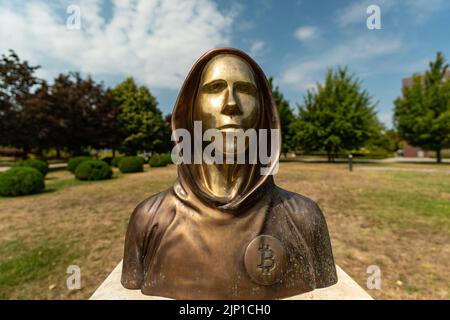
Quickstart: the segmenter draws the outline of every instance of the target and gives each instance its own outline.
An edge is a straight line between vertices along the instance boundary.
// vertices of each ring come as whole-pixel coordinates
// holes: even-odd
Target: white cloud
[[[226,13],[220,12],[216,4],[210,0],[189,0],[185,1],[163,0],[112,0],[112,16],[107,19],[102,15],[102,4],[100,0],[91,1],[81,0],[77,2],[81,9],[82,30],[70,30],[65,26],[67,15],[64,8],[38,1],[28,2],[20,7],[7,1],[0,4],[0,53],[5,53],[10,48],[15,50],[19,56],[42,66],[41,76],[52,77],[61,72],[73,70],[89,73],[95,76],[122,76],[133,75],[139,81],[153,87],[164,88],[177,88],[196,59],[204,52],[215,47],[229,45],[232,22],[235,16],[233,11]]]
[[[318,35],[318,30],[316,27],[312,26],[305,26],[297,29],[296,30],[294,34],[295,37],[300,41],[307,41],[316,38]]]
[[[256,40],[251,43],[249,52],[252,57],[260,56],[266,48],[266,44],[264,41],[258,40]]]
[[[344,27],[352,24],[359,23],[363,23],[367,20],[367,15],[366,10],[369,5],[373,4],[371,0],[365,1],[359,1],[342,8],[337,11],[336,19],[339,25]],[[381,13],[385,9],[384,4],[377,3],[381,8]],[[389,6],[389,1],[388,4]]]
[[[414,17],[414,19],[420,23],[427,21],[434,13],[443,10],[444,6],[449,6],[449,2],[442,0],[409,0],[404,3],[409,11]]]
[[[402,42],[398,39],[394,38],[388,39],[383,39],[373,36],[361,36],[345,42],[342,42],[326,51],[322,54],[315,56],[307,61],[296,61],[289,65],[282,73],[280,77],[280,82],[293,88],[302,90],[311,88],[321,77],[326,69],[338,65],[344,66],[350,64],[353,69],[356,65],[364,69],[368,69],[368,63],[371,59],[395,52],[402,48]]]

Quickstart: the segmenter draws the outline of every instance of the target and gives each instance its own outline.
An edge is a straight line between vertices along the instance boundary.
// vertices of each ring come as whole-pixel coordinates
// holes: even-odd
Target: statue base
[[[334,285],[326,288],[319,289],[287,298],[285,300],[373,300],[373,298],[362,288],[347,274],[340,268],[336,264],[336,269],[338,278],[338,282]],[[90,298],[90,300],[172,300],[169,298],[143,295],[140,290],[130,290],[123,287],[120,282],[122,267],[122,262],[120,262]]]

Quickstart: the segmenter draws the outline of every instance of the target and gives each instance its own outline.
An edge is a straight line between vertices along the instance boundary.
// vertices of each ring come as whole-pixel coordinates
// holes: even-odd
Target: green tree
[[[96,132],[96,137],[94,147],[99,148],[108,148],[112,149],[113,157],[115,156],[115,152],[121,147],[121,143],[125,136],[119,120],[120,108],[114,104],[111,89],[108,88],[104,93],[101,101],[96,110],[96,118],[95,122],[98,129]]]
[[[392,130],[385,130],[384,127],[381,131],[381,134],[377,135],[372,139],[365,144],[365,148],[367,148],[370,152],[377,153],[381,153],[385,154],[388,153],[391,155],[400,148],[399,143],[398,137],[396,132]]]
[[[27,61],[22,61],[14,51],[10,50],[8,55],[2,55],[0,62],[0,145],[6,145],[23,148],[25,158],[32,147],[32,143],[29,135],[27,131],[27,123],[22,114],[25,105],[33,95],[33,90],[43,81],[35,76],[35,72],[40,66],[30,66]]]
[[[397,98],[394,102],[395,106],[394,115],[394,124],[398,130],[400,136],[411,144],[426,149],[436,151],[436,159],[439,164],[442,161],[441,150],[446,147],[450,146],[450,81],[444,78],[449,65],[445,63],[445,57],[438,51],[435,61],[429,63],[429,68],[423,76],[419,75],[414,75],[412,86],[403,88],[402,97]]]
[[[90,77],[83,79],[79,73],[71,73],[67,74],[61,74],[55,79],[51,89],[51,100],[53,108],[53,114],[57,119],[57,124],[53,131],[53,138],[52,145],[58,149],[66,149],[76,155],[83,154],[88,147],[96,147],[103,146],[100,142],[104,128],[102,118],[106,102],[112,109],[112,102],[108,102],[108,95],[102,84],[97,83]],[[110,131],[109,134],[116,135],[116,131]]]
[[[55,131],[58,124],[58,120],[55,116],[54,112],[55,108],[52,102],[48,85],[44,80],[37,88],[34,93],[30,96],[24,104],[19,116],[20,116],[20,124],[17,128],[17,134],[22,135],[22,139],[27,141],[28,146],[36,149],[38,155],[42,158],[42,151],[54,147]]]
[[[282,146],[281,151],[286,158],[286,153],[293,149],[294,149],[293,138],[294,134],[291,128],[291,124],[295,120],[295,116],[292,110],[289,105],[289,103],[279,89],[278,86],[274,87],[273,83],[273,79],[271,76],[269,79],[269,83],[272,90],[272,96],[276,104],[280,118],[281,126],[282,142]]]
[[[374,111],[376,104],[372,103],[372,99],[366,90],[361,90],[361,82],[348,73],[347,68],[338,67],[336,71],[328,69],[324,85],[318,83],[316,88],[307,91],[303,104],[299,106],[299,117],[290,127],[295,131],[294,142],[305,151],[326,151],[329,161],[333,161],[338,152],[342,150],[353,150],[358,149],[379,136],[382,127]]]
[[[142,86],[138,87],[133,78],[129,78],[124,81],[112,89],[112,96],[114,106],[120,109],[118,119],[124,135],[121,146],[122,151],[130,155],[134,155],[139,151],[162,152],[166,151],[170,145],[170,129],[157,106],[157,101],[146,87]]]

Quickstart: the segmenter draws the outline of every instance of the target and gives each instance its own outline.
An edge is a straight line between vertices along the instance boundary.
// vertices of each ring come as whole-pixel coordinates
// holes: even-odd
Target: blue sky
[[[450,1],[440,0],[326,1],[293,0],[289,1],[262,0],[240,1],[213,0],[157,1],[123,0],[63,0],[48,2],[37,0],[21,1],[1,0],[0,5],[0,53],[6,53],[10,47],[30,63],[42,65],[39,75],[50,80],[60,72],[79,71],[111,86],[121,81],[127,76],[134,76],[139,83],[149,86],[164,113],[170,113],[180,86],[191,66],[202,53],[214,47],[229,46],[240,48],[255,58],[268,76],[272,76],[295,110],[306,91],[318,81],[322,81],[327,68],[339,65],[346,66],[362,81],[363,85],[378,103],[377,111],[380,119],[390,128],[394,100],[401,92],[401,79],[413,73],[425,70],[437,51],[442,51],[450,60]],[[367,7],[374,4],[381,8],[381,30],[369,30],[366,25]],[[71,4],[80,9],[81,29],[67,29],[67,19],[72,14],[66,11]]]

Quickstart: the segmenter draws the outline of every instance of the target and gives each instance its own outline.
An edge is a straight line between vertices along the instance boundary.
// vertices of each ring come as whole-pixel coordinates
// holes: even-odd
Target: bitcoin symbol
[[[282,278],[285,261],[285,254],[284,249],[280,241],[273,236],[265,235],[260,235],[251,241],[247,247],[245,252],[244,261],[245,267],[247,272],[253,281],[261,285],[271,285],[276,283]]]
[[[258,264],[258,268],[262,269],[262,273],[266,275],[270,275],[272,269],[274,269],[275,262],[274,257],[274,253],[273,251],[268,244],[264,244],[263,241],[260,245],[259,250],[261,255],[260,258],[260,263]]]

